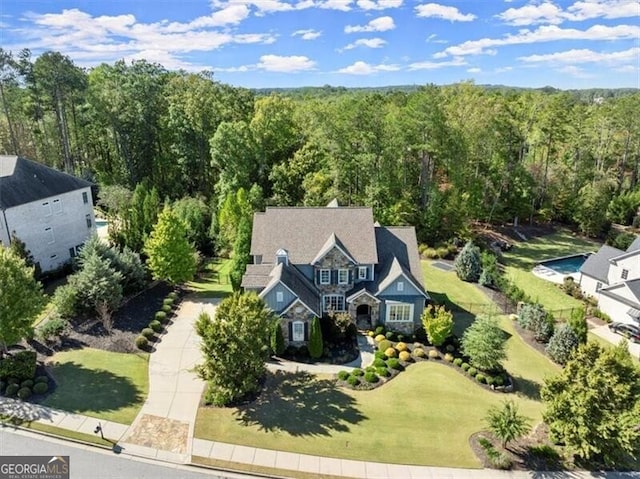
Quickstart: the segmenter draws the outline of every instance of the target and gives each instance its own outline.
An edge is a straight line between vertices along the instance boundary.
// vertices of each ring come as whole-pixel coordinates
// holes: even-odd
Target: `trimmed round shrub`
[[[385,361],[381,358],[375,358],[373,362],[373,366],[376,367],[386,367],[386,365]]]
[[[170,298],[175,301],[178,297],[178,293],[174,291],[171,291],[167,296],[167,298]]]
[[[48,390],[48,384],[46,383],[40,382],[33,385],[33,393],[36,394],[45,394]]]
[[[387,357],[384,351],[377,351],[374,353],[374,357],[377,359],[382,359],[383,361],[387,359]]]
[[[461,366],[461,367],[463,370],[464,371],[468,371],[470,367],[469,363],[463,362]]]
[[[497,386],[503,386],[505,382],[503,377],[501,376],[496,376],[494,379],[494,384]]]
[[[22,382],[20,385],[23,389],[25,387],[32,388],[34,384],[34,381],[30,379],[28,379],[23,381]]]
[[[410,362],[411,360],[411,353],[408,351],[401,351],[399,354],[399,359],[402,361],[406,362]]]
[[[148,347],[149,342],[147,338],[141,335],[135,339],[135,344],[138,349],[144,349]]]
[[[356,376],[362,376],[364,375],[364,371],[362,369],[356,368],[352,370],[351,375]]]
[[[346,371],[343,370],[338,372],[338,379],[343,380],[343,381],[347,380],[350,375],[351,374],[347,371]]]
[[[17,391],[17,395],[20,399],[25,400],[29,398],[32,394],[31,388],[27,387],[22,387]]]
[[[395,348],[398,352],[407,351],[408,347],[407,347],[406,343],[402,342],[398,342],[395,346]]]
[[[495,380],[493,376],[486,376],[486,384],[490,386],[494,385],[495,384]]]
[[[10,384],[14,384],[19,385],[20,383],[19,379],[18,379],[14,377],[10,377],[7,379],[7,383]]]
[[[445,361],[452,363],[454,360],[454,356],[450,353],[446,353],[444,357]]]
[[[155,313],[154,319],[158,321],[162,322],[166,321],[167,317],[167,313],[163,311],[159,311]]]
[[[174,302],[175,301],[171,298],[168,297],[163,300],[163,305],[167,305],[172,306]]]
[[[486,383],[486,378],[482,373],[478,373],[475,377],[475,378],[478,382],[483,384]]]
[[[13,383],[9,383],[5,390],[5,395],[8,397],[14,397],[20,388],[19,384]]]
[[[467,371],[467,372],[470,376],[474,377],[478,374],[478,370],[474,367],[470,367]]]
[[[579,346],[579,340],[572,327],[565,323],[559,326],[551,338],[546,348],[547,354],[556,362],[563,365],[566,364],[574,350]]]
[[[149,323],[149,328],[153,330],[153,331],[157,333],[161,332],[163,328],[161,323],[159,321],[155,320],[154,320]]]
[[[471,242],[469,241],[455,258],[454,263],[454,267],[458,277],[463,281],[474,282],[478,281],[482,270],[480,249]]]
[[[375,383],[379,382],[379,378],[375,372],[367,372],[364,376],[365,381],[369,383]]]
[[[48,383],[48,376],[44,375],[43,376],[39,376],[34,379],[35,383]]]
[[[356,386],[361,383],[359,377],[352,375],[350,375],[347,380],[348,384],[349,384],[352,386]]]
[[[365,373],[370,372],[375,372],[376,367],[372,365],[370,366],[369,366],[364,369]]]
[[[390,358],[395,358],[397,355],[397,353],[395,349],[391,347],[385,350],[385,355]]]
[[[392,331],[387,331],[385,334],[386,339],[391,341],[395,341],[397,339],[396,335],[397,334]]]
[[[420,358],[424,358],[428,356],[427,355],[423,348],[416,347],[412,352],[412,354],[416,357]]]
[[[429,350],[428,356],[432,359],[440,359],[440,357],[439,353],[435,350]]]
[[[368,336],[373,338],[375,335],[376,334],[372,331],[368,331],[367,334]]]
[[[461,358],[456,358],[453,360],[453,364],[459,367],[462,365],[463,361]]]
[[[380,341],[378,344],[378,350],[381,351],[385,351],[393,346],[391,341],[385,339],[385,340]]]
[[[450,353],[453,353],[455,350],[455,346],[451,345],[453,344],[448,344],[445,348],[446,351]]]
[[[379,367],[377,368],[376,369],[376,373],[381,377],[389,377],[390,375],[390,374],[389,370],[385,367]]]
[[[163,304],[163,307],[162,305],[161,310],[167,313],[171,311],[172,309],[170,305]]]
[[[393,369],[400,371],[404,368],[403,367],[398,359],[394,358],[390,358],[387,362],[387,366]]]
[[[384,326],[377,326],[375,330],[375,335],[383,335],[385,334],[385,330]]]
[[[379,334],[375,336],[374,340],[377,344],[378,343],[386,339],[384,335],[383,334]]]
[[[148,339],[154,338],[153,337],[155,333],[153,329],[149,328],[143,328],[141,332],[141,336],[143,336]]]

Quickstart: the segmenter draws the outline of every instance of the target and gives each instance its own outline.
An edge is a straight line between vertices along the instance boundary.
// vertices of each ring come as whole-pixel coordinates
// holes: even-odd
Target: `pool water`
[[[554,259],[539,263],[540,265],[562,274],[570,274],[578,272],[588,257],[590,255],[584,254],[580,254],[567,257]]]

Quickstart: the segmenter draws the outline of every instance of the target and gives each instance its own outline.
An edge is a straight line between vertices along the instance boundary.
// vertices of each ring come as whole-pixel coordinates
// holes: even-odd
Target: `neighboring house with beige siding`
[[[424,283],[414,227],[384,227],[374,223],[372,209],[364,207],[341,207],[334,201],[326,207],[301,207],[267,208],[265,212],[254,215],[251,249],[253,263],[248,266],[242,282],[243,289],[257,292],[270,308],[280,315],[285,338],[289,344],[303,344],[308,341],[310,325],[313,317],[322,317],[334,312],[347,312],[362,328],[383,324],[389,329],[411,333],[420,325],[420,316],[429,297],[424,288]]]
[[[64,266],[76,255],[79,249],[89,236],[95,233],[95,223],[91,190],[91,184],[86,181],[36,162],[19,157],[2,155],[0,159],[0,243],[5,246],[9,246],[13,232],[24,243],[43,273],[54,271]]]

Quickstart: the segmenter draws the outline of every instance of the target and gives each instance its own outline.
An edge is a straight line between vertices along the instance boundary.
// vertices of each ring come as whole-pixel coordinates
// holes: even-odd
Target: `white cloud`
[[[616,65],[628,63],[637,63],[640,56],[640,47],[636,47],[622,51],[601,53],[586,49],[574,49],[566,51],[540,55],[539,54],[521,57],[517,59],[526,63],[572,64],[589,63],[599,63],[609,65]]]
[[[510,8],[496,16],[509,25],[521,26],[539,24],[559,24],[567,20],[572,21],[582,21],[597,18],[603,18],[610,19],[640,16],[640,7],[637,0],[582,0],[575,3],[564,10],[551,1],[547,1],[537,4],[530,4],[517,8]]]
[[[467,69],[467,72],[470,73],[478,73],[482,72],[481,68],[473,67],[475,68],[471,68]]]
[[[275,72],[282,72],[293,73],[315,69],[316,62],[311,60],[305,56],[289,56],[267,55],[260,56],[260,62],[255,66],[258,68],[266,71]]]
[[[352,0],[324,0],[326,1],[316,4],[316,6],[322,9],[327,9],[343,11],[350,11],[351,9]]]
[[[561,9],[551,2],[545,2],[540,4],[531,4],[518,8],[510,8],[496,16],[506,23],[517,26],[525,25],[529,25],[541,23],[556,24],[562,23],[564,20]]]
[[[432,70],[444,68],[449,67],[455,67],[467,65],[467,62],[463,58],[457,57],[451,60],[447,61],[439,62],[433,62],[429,61],[413,63],[409,65],[409,71],[422,70]]]
[[[341,50],[350,50],[361,46],[369,48],[380,48],[388,42],[380,38],[372,38],[370,39],[359,39],[352,43],[346,46]]]
[[[621,73],[640,73],[640,67],[636,65],[637,66],[631,65],[624,65],[624,66],[616,68],[614,70]]]
[[[448,43],[448,41],[447,40],[439,39],[437,38],[437,34],[432,34],[428,36],[426,40],[427,43],[444,44]]]
[[[576,66],[570,65],[572,66],[565,66],[556,70],[562,73],[565,73],[577,78],[581,78],[585,79],[594,77],[595,76],[586,72],[581,68]]]
[[[322,32],[311,29],[306,29],[302,30],[298,30],[294,32],[293,32],[291,36],[299,36],[304,40],[314,40],[318,38],[322,35]]]
[[[442,5],[435,3],[429,3],[427,4],[417,5],[415,9],[417,17],[429,17],[438,18],[451,21],[456,21],[467,22],[472,21],[477,17],[472,14],[463,14],[457,9],[459,8]]]
[[[370,21],[367,25],[361,26],[357,26],[347,25],[344,30],[345,33],[372,32],[381,32],[391,30],[395,28],[395,26],[393,18],[389,16],[383,16]]]
[[[374,74],[380,72],[391,72],[400,70],[400,66],[391,64],[386,64],[372,65],[362,61],[357,61],[351,65],[338,70],[338,73],[357,75],[367,75]]]
[[[398,8],[403,4],[403,0],[357,0],[356,3],[358,7],[364,10],[382,10],[390,8]]]
[[[491,47],[522,44],[528,44],[564,40],[607,40],[632,39],[640,37],[640,26],[630,25],[621,25],[613,26],[595,25],[585,30],[571,29],[566,29],[553,25],[539,27],[535,30],[521,30],[516,34],[509,34],[501,38],[485,38],[478,40],[473,40],[449,47],[435,55],[434,58],[443,58],[447,56],[457,56],[487,54],[495,54],[496,50]]]

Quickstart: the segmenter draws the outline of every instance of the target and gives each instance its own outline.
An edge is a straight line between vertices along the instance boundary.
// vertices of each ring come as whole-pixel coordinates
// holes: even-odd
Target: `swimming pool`
[[[589,256],[587,253],[583,253],[549,260],[540,262],[538,266],[543,266],[558,273],[566,275],[579,272],[580,269]]]

